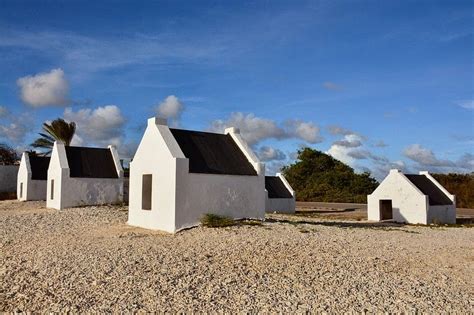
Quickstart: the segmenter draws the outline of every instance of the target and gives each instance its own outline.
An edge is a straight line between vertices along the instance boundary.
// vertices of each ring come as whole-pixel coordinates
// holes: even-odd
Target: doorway
[[[392,200],[380,200],[379,208],[380,210],[380,220],[389,220],[393,219],[393,213],[392,204]]]

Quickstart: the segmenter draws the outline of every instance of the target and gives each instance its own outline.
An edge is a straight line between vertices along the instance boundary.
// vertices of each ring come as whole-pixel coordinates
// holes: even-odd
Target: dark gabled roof
[[[47,180],[47,175],[50,159],[50,157],[38,156],[30,154],[29,153],[29,158],[32,175],[31,179],[34,180]]]
[[[89,178],[118,178],[117,172],[111,151],[109,149],[101,148],[78,147],[66,146],[66,154],[70,170],[70,177]]]
[[[175,129],[170,129],[172,133],[183,153],[189,160],[189,173],[219,174],[236,175],[244,175],[257,176],[256,171],[230,135]]]
[[[269,199],[270,198],[293,198],[292,194],[290,192],[282,181],[280,177],[276,176],[266,176],[265,179],[265,189],[267,190]]]
[[[423,194],[429,196],[429,205],[452,205],[453,203],[444,192],[435,185],[429,178],[424,175],[408,174],[404,174]]]

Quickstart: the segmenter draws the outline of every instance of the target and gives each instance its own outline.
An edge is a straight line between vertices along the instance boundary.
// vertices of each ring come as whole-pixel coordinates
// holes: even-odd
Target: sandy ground
[[[126,207],[84,207],[60,211],[44,209],[44,202],[1,201],[0,206],[1,247],[0,266],[0,311],[130,311],[281,312],[286,313],[325,312],[447,312],[474,313],[474,228],[460,228],[405,226],[390,224],[375,224],[362,221],[343,221],[317,217],[269,215],[266,222],[259,226],[244,225],[215,229],[198,227],[173,235],[126,226]]]
[[[304,212],[303,215],[308,216],[340,220],[367,220],[367,204],[343,203],[312,202],[296,202],[297,211]],[[456,208],[456,214],[458,223],[474,223],[474,209],[462,208]]]

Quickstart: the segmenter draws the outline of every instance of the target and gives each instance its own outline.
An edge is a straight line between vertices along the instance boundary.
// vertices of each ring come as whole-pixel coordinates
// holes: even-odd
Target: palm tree
[[[52,150],[55,141],[61,141],[67,146],[69,146],[75,133],[76,128],[76,124],[73,122],[67,122],[60,118],[59,118],[49,123],[43,123],[43,127],[44,133],[38,133],[42,136],[36,140],[30,145],[35,148],[46,149],[44,153],[46,155],[50,154]]]

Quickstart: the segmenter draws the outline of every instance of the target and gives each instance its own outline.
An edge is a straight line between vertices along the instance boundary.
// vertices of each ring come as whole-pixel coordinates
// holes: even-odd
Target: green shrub
[[[215,214],[208,213],[203,215],[200,221],[203,226],[210,227],[223,227],[232,226],[236,224],[236,223],[231,217],[217,215]]]

